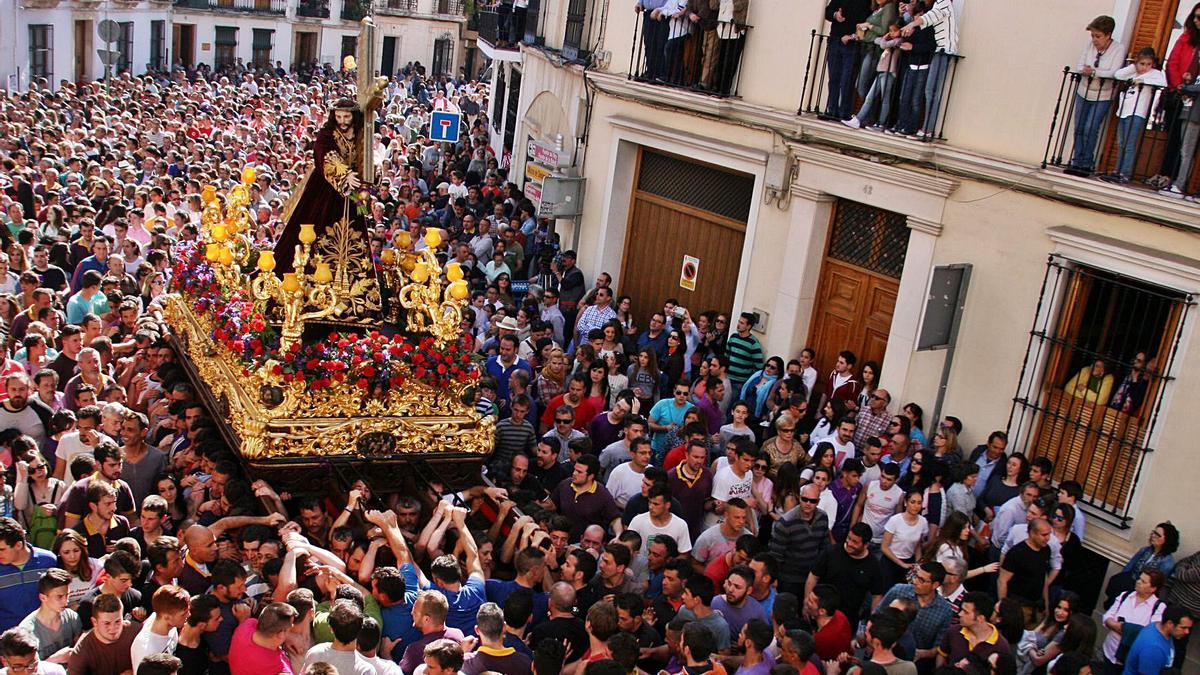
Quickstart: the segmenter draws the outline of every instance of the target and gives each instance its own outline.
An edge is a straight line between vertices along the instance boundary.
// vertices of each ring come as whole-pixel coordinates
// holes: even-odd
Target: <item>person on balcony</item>
[[[895,48],[907,53],[907,58],[901,61],[907,65],[901,67],[900,84],[901,88],[897,123],[889,132],[916,138],[921,119],[921,110],[923,94],[931,66],[932,55],[936,47],[936,40],[932,28],[920,27]],[[924,14],[924,7],[919,3],[913,3],[911,10],[914,22]]]
[[[717,34],[719,41],[719,67],[717,73],[717,89],[721,96],[727,96],[735,90],[734,84],[737,75],[741,54],[745,44],[746,28],[749,0],[719,0],[717,15]]]
[[[1101,406],[1107,405],[1113,388],[1114,378],[1112,374],[1107,372],[1107,363],[1102,359],[1096,359],[1091,366],[1084,366],[1064,387],[1067,394]]]
[[[936,45],[931,61],[924,89],[924,99],[925,107],[922,128],[916,132],[919,140],[931,139],[938,136],[937,124],[943,96],[947,89],[945,85],[951,63],[958,51],[959,23],[959,14],[961,3],[956,5],[953,0],[935,0],[925,13],[917,17],[902,31],[904,35],[909,35],[918,27],[933,28]]]
[[[1115,21],[1111,16],[1101,15],[1086,26],[1091,37],[1081,56],[1078,66],[1079,85],[1076,94],[1076,116],[1072,156],[1069,167],[1064,171],[1071,175],[1086,177],[1094,170],[1095,154],[1099,135],[1114,96],[1114,83],[1112,79],[1116,72],[1124,63],[1125,47],[1111,35],[1115,29]]]
[[[1173,183],[1159,192],[1163,195],[1174,198],[1185,198],[1190,201],[1196,201],[1196,196],[1187,194],[1188,184],[1192,174],[1197,144],[1200,140],[1200,105],[1196,104],[1195,100],[1200,94],[1200,81],[1194,78],[1186,80],[1177,90],[1182,94],[1193,99],[1192,103],[1183,132],[1180,150],[1180,163]]]
[[[867,19],[871,11],[870,0],[830,0],[825,9],[825,19],[830,22],[826,59],[829,79],[828,96],[824,118],[842,120],[848,119],[852,116],[854,101],[854,73],[858,60],[859,51],[855,32],[858,25]]]
[[[1147,46],[1139,51],[1134,63],[1124,66],[1114,74],[1115,79],[1130,82],[1119,97],[1117,114],[1118,122],[1118,156],[1116,172],[1100,176],[1101,180],[1118,184],[1127,184],[1132,176],[1139,142],[1143,131],[1146,127],[1151,105],[1159,88],[1165,87],[1167,81],[1163,72],[1157,69],[1157,59],[1153,49]]]
[[[1147,184],[1157,189],[1168,188],[1178,171],[1183,127],[1187,120],[1183,114],[1186,100],[1177,89],[1183,84],[1192,82],[1200,71],[1200,62],[1197,58],[1197,51],[1200,47],[1200,3],[1196,3],[1186,19],[1182,19],[1183,31],[1170,50],[1164,68],[1167,80],[1167,88],[1162,97],[1163,123],[1168,132],[1167,142],[1164,148],[1161,165],[1157,174],[1146,180]]]
[[[666,0],[637,0],[635,7],[635,12],[643,14],[642,21],[642,29],[643,51],[645,55],[645,69],[642,74],[643,79],[654,81],[665,79],[666,73],[665,60],[665,53],[668,31],[667,17],[662,14],[661,8],[666,4]]]
[[[856,27],[856,37],[859,43],[862,57],[856,86],[859,98],[866,98],[876,78],[878,63],[884,50],[878,46],[876,40],[888,33],[890,26],[900,20],[896,0],[872,0],[873,10],[866,20]]]
[[[689,16],[688,5],[688,0],[667,0],[663,7],[655,11],[661,16],[668,17],[668,32],[665,50],[665,61],[667,69],[667,81],[673,84],[684,84],[690,70],[684,63],[686,41],[692,33],[692,22]]]

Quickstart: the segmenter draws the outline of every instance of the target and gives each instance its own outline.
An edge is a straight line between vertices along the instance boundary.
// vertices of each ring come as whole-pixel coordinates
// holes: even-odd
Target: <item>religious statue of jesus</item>
[[[313,167],[299,187],[297,199],[284,208],[285,225],[275,246],[277,273],[291,272],[301,224],[313,224],[317,235],[309,266],[327,262],[334,274],[333,283],[339,299],[339,306],[330,317],[316,323],[348,326],[379,323],[382,305],[381,289],[370,253],[369,235],[364,214],[359,214],[355,200],[375,182],[370,158],[373,126],[369,118],[381,101],[381,93],[387,79],[364,82],[360,76],[359,103],[347,98],[339,99],[329,110],[329,117],[313,141]]]

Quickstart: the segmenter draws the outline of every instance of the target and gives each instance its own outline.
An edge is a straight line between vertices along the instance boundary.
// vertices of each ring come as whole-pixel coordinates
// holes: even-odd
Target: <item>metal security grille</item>
[[[744,223],[748,222],[753,194],[754,178],[750,175],[729,172],[713,166],[688,161],[669,155],[643,150],[638,185],[639,190]]]
[[[838,200],[829,245],[828,257],[899,280],[903,270],[909,237],[906,216],[847,200]]]
[[[1009,421],[1010,449],[1024,450],[1029,457],[1046,457],[1054,464],[1053,477],[1059,481],[1074,480],[1082,485],[1089,510],[1118,527],[1128,527],[1130,510],[1145,455],[1150,452],[1166,388],[1173,381],[1172,370],[1186,316],[1194,300],[1188,295],[1082,265],[1058,256],[1050,257],[1018,390]]]

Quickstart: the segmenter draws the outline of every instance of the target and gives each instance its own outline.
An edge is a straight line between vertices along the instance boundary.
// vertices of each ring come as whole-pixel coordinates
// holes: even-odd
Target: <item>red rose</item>
[[[281,365],[277,364],[272,367],[272,375],[278,376],[282,374],[282,369]]]
[[[351,365],[356,367],[361,364],[362,360],[362,358],[361,357],[356,355],[351,360]]]
[[[358,387],[364,390],[368,388],[369,384],[368,380],[364,378],[359,378],[356,383]]]
[[[300,351],[301,347],[300,343],[296,342],[298,343],[293,343],[290,348],[291,353],[296,353]]]
[[[333,375],[333,380],[340,383],[344,381],[345,377],[344,373],[340,372],[335,372]]]
[[[384,359],[384,354],[381,352],[375,352],[372,357],[377,363],[381,363]]]
[[[395,334],[392,339],[393,343],[400,344],[404,342],[404,340],[403,335],[399,334]]]
[[[437,372],[441,375],[445,375],[447,372],[447,367],[443,364],[439,364],[437,367]]]
[[[421,367],[417,367],[414,371],[414,375],[419,379],[423,379],[426,373],[425,369]]]
[[[376,372],[374,367],[368,364],[362,368],[361,372],[363,376],[370,378],[375,376]]]

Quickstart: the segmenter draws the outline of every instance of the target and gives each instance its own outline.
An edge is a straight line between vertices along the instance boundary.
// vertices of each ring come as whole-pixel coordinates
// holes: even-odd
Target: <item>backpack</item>
[[[1115,660],[1117,664],[1123,664],[1139,634],[1147,626],[1126,622],[1122,622],[1122,626],[1121,639],[1115,655]],[[1118,608],[1132,592],[1127,592],[1121,594],[1116,601]],[[1156,597],[1151,612],[1152,617],[1162,603],[1162,600]]]

